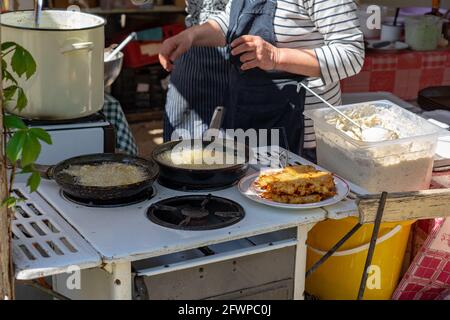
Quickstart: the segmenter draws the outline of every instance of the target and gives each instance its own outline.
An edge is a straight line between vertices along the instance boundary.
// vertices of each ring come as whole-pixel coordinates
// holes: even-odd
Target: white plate
[[[257,173],[244,177],[239,183],[238,187],[240,192],[246,197],[256,202],[270,206],[280,208],[302,210],[308,209],[319,208],[332,205],[338,203],[346,198],[350,192],[350,188],[348,184],[342,179],[336,176],[334,176],[337,191],[337,195],[331,198],[324,200],[320,202],[307,204],[289,204],[281,203],[262,198],[261,195],[263,193],[255,188],[254,184],[260,175],[260,173]]]

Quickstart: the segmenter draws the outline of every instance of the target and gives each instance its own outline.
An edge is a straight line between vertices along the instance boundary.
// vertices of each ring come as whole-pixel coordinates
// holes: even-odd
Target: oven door
[[[133,298],[139,300],[196,300],[249,299],[286,300],[293,299],[294,282],[295,251],[297,242],[290,232],[283,231],[271,234],[233,241],[170,255],[154,258],[134,263],[134,282]]]

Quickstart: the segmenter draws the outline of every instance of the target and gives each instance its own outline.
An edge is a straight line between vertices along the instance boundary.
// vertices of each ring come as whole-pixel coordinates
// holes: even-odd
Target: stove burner
[[[197,231],[211,230],[223,228],[236,224],[245,217],[245,212],[241,205],[233,201],[223,198],[210,195],[199,195],[197,196],[186,196],[171,198],[154,204],[147,210],[147,217],[153,222],[164,227],[180,230]]]
[[[213,186],[205,186],[193,185],[179,184],[172,181],[169,181],[160,176],[158,179],[158,182],[160,185],[170,189],[179,191],[184,192],[208,192],[219,191],[223,190],[228,189],[236,185],[238,182],[226,185],[220,186],[215,185]]]
[[[61,196],[70,202],[87,207],[98,208],[112,208],[123,207],[132,205],[147,201],[155,197],[156,193],[156,189],[150,187],[149,189],[145,190],[139,194],[132,197],[111,200],[101,201],[103,200],[81,199],[70,195],[65,192],[61,191]]]

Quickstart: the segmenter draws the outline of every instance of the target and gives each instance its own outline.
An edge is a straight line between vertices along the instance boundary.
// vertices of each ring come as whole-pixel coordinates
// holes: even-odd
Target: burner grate
[[[211,230],[223,228],[233,225],[241,221],[245,216],[245,212],[242,206],[235,202],[227,199],[210,195],[200,195],[196,196],[186,196],[167,199],[154,204],[148,209],[147,214],[148,218],[153,222],[162,226],[173,229],[192,231],[198,231]]]

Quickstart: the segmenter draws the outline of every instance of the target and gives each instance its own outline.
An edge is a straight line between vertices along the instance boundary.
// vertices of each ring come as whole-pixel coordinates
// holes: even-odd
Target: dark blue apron
[[[299,90],[298,84],[306,77],[283,72],[271,71],[264,71],[258,68],[242,72],[240,58],[231,56],[232,67],[230,72],[229,93],[225,99],[227,111],[224,127],[228,129],[280,129],[280,138],[279,145],[297,153],[302,149],[304,130],[304,112],[305,93],[304,89]],[[277,0],[232,0],[230,22],[227,40],[229,46],[236,39],[244,35],[255,35],[259,36],[272,45],[276,45],[276,37],[274,29],[274,22],[277,5]],[[275,140],[268,144],[278,144]]]
[[[208,128],[212,118],[215,108],[224,104],[224,97],[228,87],[230,64],[227,50],[223,48],[194,47],[181,57],[175,63],[175,67],[171,74],[169,87],[165,109],[164,130],[164,141],[169,141],[173,138],[178,139],[178,137],[172,137],[174,130],[181,130],[187,134],[184,138],[201,138],[203,134]]]

